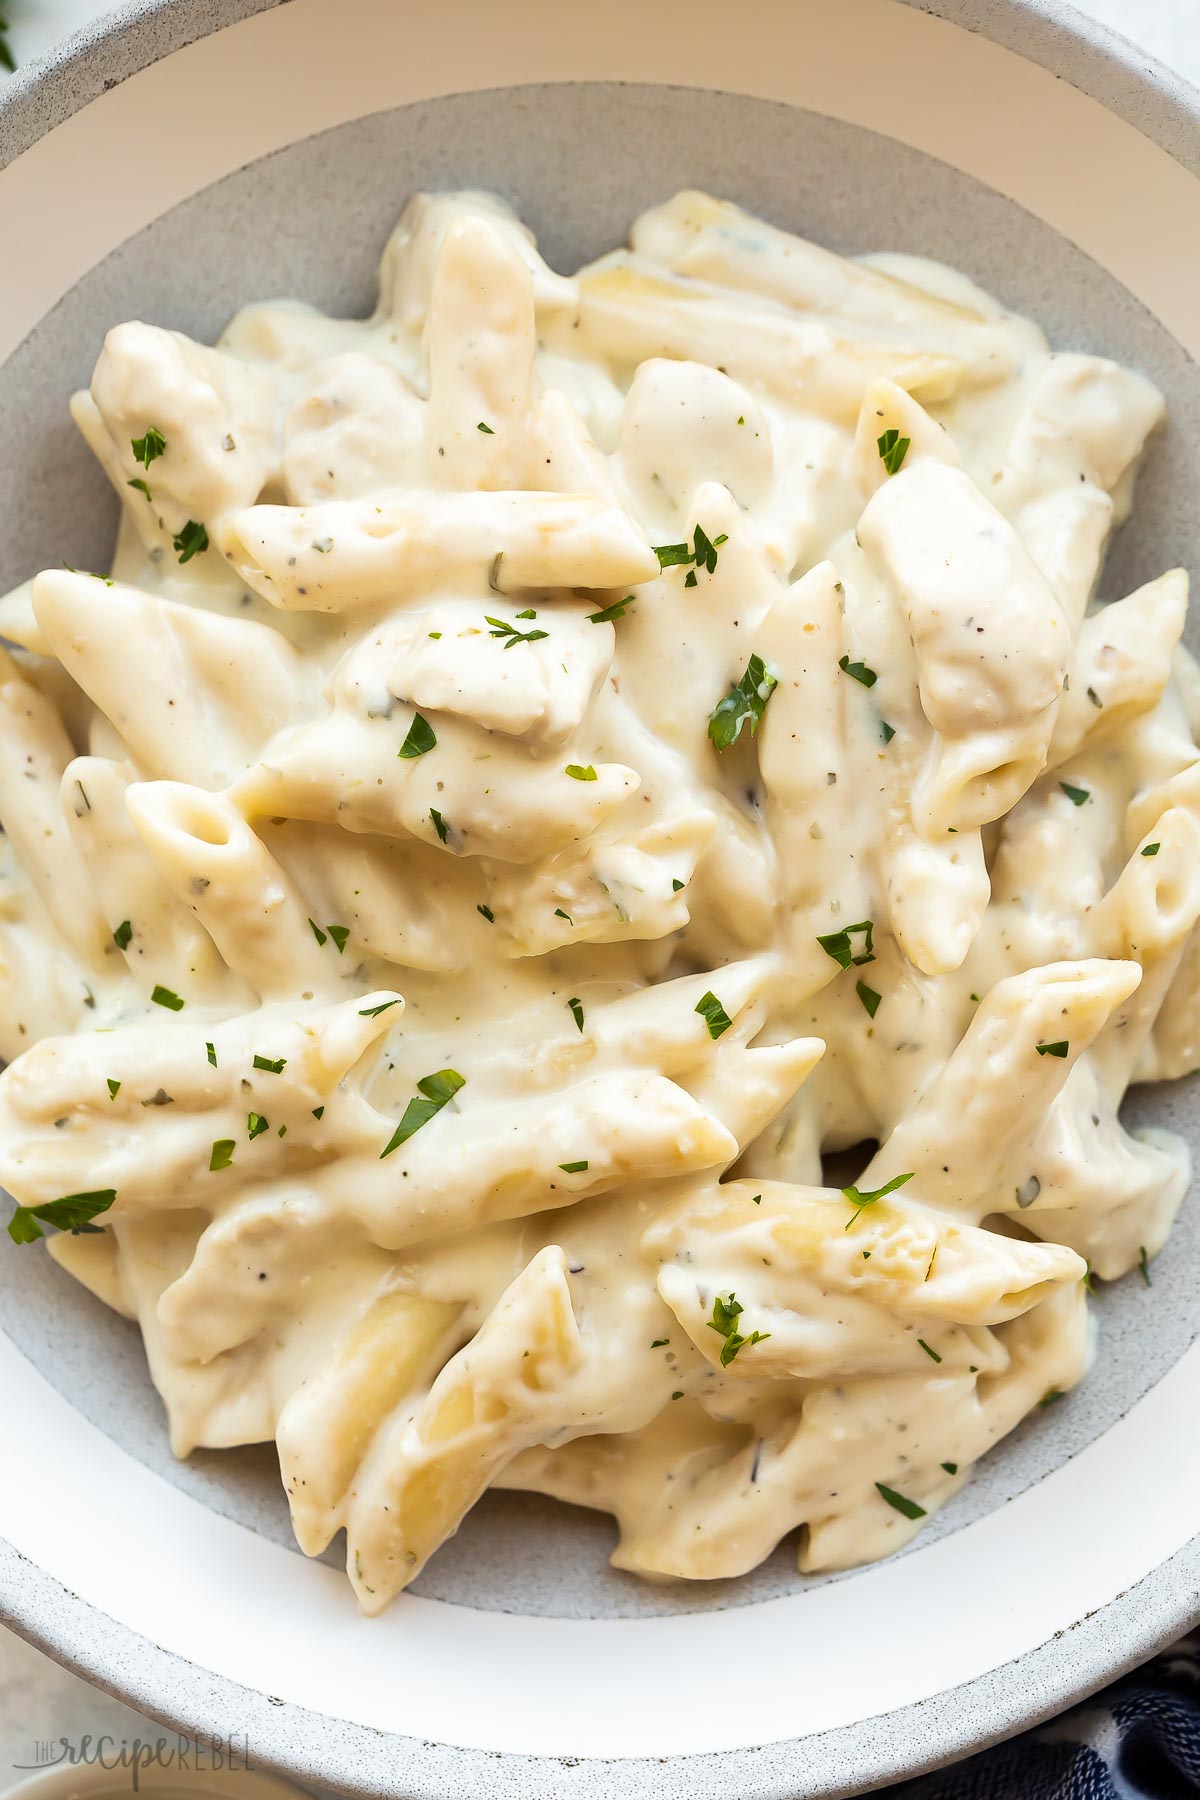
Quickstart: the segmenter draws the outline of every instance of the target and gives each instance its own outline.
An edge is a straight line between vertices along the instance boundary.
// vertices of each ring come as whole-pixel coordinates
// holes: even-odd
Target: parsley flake
[[[581,1034],[584,1030],[584,1010],[579,997],[568,998],[567,1005]]]
[[[917,1342],[923,1351],[936,1363],[940,1364],[943,1360],[942,1356],[927,1343],[924,1339],[918,1338]]]
[[[494,638],[507,639],[503,647],[507,650],[521,643],[530,643],[547,638],[550,634],[541,628],[524,632],[518,631],[516,627],[500,619],[485,614],[486,623],[492,628],[488,634]]]
[[[152,991],[151,1002],[176,1012],[182,1010],[185,1005],[185,1001],[172,991],[156,983]]]
[[[206,1051],[207,1059],[211,1066],[218,1067],[215,1045],[212,1041],[206,1041]]]
[[[589,1164],[587,1160],[559,1164],[558,1166],[563,1172],[575,1174],[574,1173],[584,1172],[588,1170]]]
[[[910,438],[901,436],[897,428],[890,428],[877,439],[877,449],[886,471],[889,475],[893,475],[900,470],[910,446]]]
[[[425,718],[419,712],[415,712],[404,741],[397,754],[401,759],[414,759],[431,751],[437,744],[436,734]]]
[[[122,1081],[111,1078],[106,1078],[106,1083],[110,1098],[110,1101],[115,1099],[122,1085]]]
[[[574,780],[586,782],[596,781],[598,777],[594,766],[572,764],[566,766],[565,773]]]
[[[693,1009],[704,1018],[710,1039],[716,1040],[731,1027],[732,1021],[719,1000],[712,991],[708,991]]]
[[[957,1474],[959,1465],[955,1462],[941,1462],[940,1466],[944,1471],[953,1476]]]
[[[128,947],[133,934],[131,922],[127,919],[120,924],[112,933],[113,939],[118,948],[124,951]]]
[[[339,955],[343,953],[349,936],[349,928],[343,925],[329,924],[326,929],[329,937],[337,948]]]
[[[1141,852],[1142,857],[1152,857],[1158,855],[1161,845],[1158,841],[1144,847]]]
[[[166,452],[166,439],[156,427],[150,426],[143,437],[130,439],[132,452],[135,460],[148,470],[152,463]]]
[[[478,903],[476,907],[477,912],[490,924],[495,923],[495,915],[491,908],[484,904]]]
[[[1146,1247],[1140,1245],[1139,1266],[1140,1273],[1146,1287],[1150,1287],[1152,1283],[1149,1271]]]
[[[414,1098],[409,1101],[402,1119],[380,1156],[382,1161],[439,1113],[465,1084],[465,1079],[453,1069],[445,1069],[419,1079],[416,1085],[422,1098]]]
[[[853,679],[868,688],[873,687],[878,679],[877,673],[863,662],[852,662],[847,654],[839,658],[838,667]]]
[[[1065,782],[1060,782],[1059,785],[1061,790],[1077,808],[1089,800],[1091,791],[1073,786]]]
[[[727,1300],[722,1300],[719,1295],[714,1299],[713,1316],[707,1325],[725,1339],[720,1354],[721,1367],[727,1367],[743,1347],[756,1344],[769,1338],[772,1334],[755,1331],[744,1337],[737,1329],[737,1321],[744,1310],[732,1291]]]
[[[882,1498],[892,1507],[910,1521],[927,1516],[925,1508],[883,1483],[877,1481],[875,1485]]]
[[[319,946],[324,946],[328,939],[328,934],[320,928],[314,920],[310,917],[307,921]]]
[[[635,597],[630,595],[604,609],[586,616],[588,622],[597,624],[616,621],[624,616],[628,608],[632,604]]]
[[[400,1003],[400,998],[396,997],[371,1008],[360,1009],[359,1016],[368,1017],[377,1017],[384,1011]]]
[[[861,980],[856,985],[855,989],[857,996],[871,1019],[873,1020],[883,997]]]
[[[744,726],[748,723],[751,737],[755,736],[771,695],[777,685],[777,679],[767,671],[762,659],[756,654],[752,654],[742,677],[717,704],[709,718],[707,735],[719,753],[737,742]]]
[[[1057,1058],[1064,1058],[1068,1055],[1069,1047],[1069,1040],[1058,1040],[1060,1041],[1039,1043],[1035,1046],[1038,1056],[1049,1056]]]
[[[152,501],[152,494],[148,484],[143,478],[132,478],[127,481],[127,486],[140,491],[144,494],[148,501]]]
[[[873,949],[873,921],[865,920],[846,927],[839,931],[818,936],[816,941],[826,953],[843,968],[851,966],[861,966],[875,960]],[[859,954],[855,955],[851,939],[860,933],[864,935],[864,947]]]
[[[261,1114],[252,1110],[248,1115],[247,1123],[248,1137],[251,1142],[258,1136],[266,1132],[269,1128],[269,1121]]]
[[[91,1224],[93,1219],[110,1208],[117,1198],[115,1189],[89,1191],[66,1196],[35,1206],[18,1205],[8,1225],[9,1236],[15,1244],[31,1243],[44,1236],[38,1221],[75,1234],[99,1230]]]
[[[180,531],[173,538],[173,546],[178,555],[179,562],[184,565],[196,555],[205,552],[209,547],[209,539],[205,524],[189,519]]]
[[[876,1190],[863,1192],[853,1185],[843,1187],[841,1191],[844,1198],[856,1209],[844,1228],[847,1232],[865,1208],[904,1185],[914,1177],[914,1172],[909,1171],[894,1178]]]
[[[209,1168],[210,1172],[215,1172],[231,1167],[233,1160],[233,1154],[236,1147],[235,1140],[230,1139],[214,1140],[211,1147]]]
[[[448,840],[448,827],[442,815],[437,809],[430,808],[430,816],[440,840],[444,845]]]

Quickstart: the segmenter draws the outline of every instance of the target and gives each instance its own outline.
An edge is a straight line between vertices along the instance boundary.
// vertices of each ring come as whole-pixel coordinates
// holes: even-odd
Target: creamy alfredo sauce
[[[368,1611],[384,1606],[492,1483],[535,1488],[617,1514],[617,1564],[653,1576],[732,1576],[800,1525],[802,1568],[839,1567],[901,1545],[1023,1413],[1081,1378],[1088,1358],[1086,1277],[1148,1268],[1187,1185],[1186,1150],[1167,1134],[1127,1135],[1116,1114],[1126,1083],[1195,1067],[1200,778],[1182,572],[1093,610],[1096,573],[1162,401],[1146,380],[1096,357],[1051,353],[1040,333],[951,271],[907,257],[843,260],[700,194],[683,194],[637,221],[630,246],[567,280],[498,201],[469,194],[414,199],[385,251],[374,317],[333,321],[296,302],[248,307],[214,350],[145,323],[113,329],[73,414],[124,507],[112,578],[50,570],[1,601],[0,787],[6,836],[0,906],[0,1178],[15,1197],[14,1237],[37,1239],[94,1291],[140,1323],[177,1452],[276,1438],[299,1543],[314,1554],[345,1526],[350,1578]],[[853,1186],[822,1186],[822,1154],[857,1146]]]

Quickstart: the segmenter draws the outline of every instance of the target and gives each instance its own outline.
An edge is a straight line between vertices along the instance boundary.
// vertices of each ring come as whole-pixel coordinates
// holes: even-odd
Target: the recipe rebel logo
[[[150,1769],[202,1775],[214,1772],[247,1771],[254,1767],[246,1737],[242,1733],[206,1742],[195,1742],[181,1736],[162,1735],[152,1740],[85,1734],[75,1740],[63,1736],[35,1742],[33,1762],[13,1762],[13,1768],[24,1771],[41,1771],[60,1766],[98,1767],[108,1771],[129,1773],[131,1792],[139,1792],[142,1775]]]

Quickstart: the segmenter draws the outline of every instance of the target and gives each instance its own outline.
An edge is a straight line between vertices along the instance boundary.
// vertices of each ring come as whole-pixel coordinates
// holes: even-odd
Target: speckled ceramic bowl
[[[0,92],[0,584],[59,560],[98,567],[111,541],[111,499],[65,415],[108,325],[134,315],[211,337],[239,301],[286,291],[335,309],[365,310],[385,233],[413,187],[484,184],[506,190],[563,268],[618,240],[634,212],[682,185],[703,185],[839,247],[915,249],[954,262],[1045,324],[1058,344],[1115,353],[1166,387],[1173,421],[1149,458],[1135,521],[1116,545],[1105,583],[1112,594],[1200,552],[1200,99],[1053,0],[612,0],[590,9],[556,0],[142,0]],[[516,1495],[491,1497],[384,1620],[363,1622],[339,1573],[294,1552],[271,1458],[246,1452],[173,1464],[136,1335],[34,1254],[0,1241],[0,1615],[42,1648],[151,1713],[198,1734],[245,1733],[257,1759],[345,1788],[408,1797],[752,1797],[849,1794],[962,1754],[1059,1709],[1158,1647],[1200,1614],[1200,1287],[1195,1278],[1199,1208],[1190,1200],[1149,1290],[1134,1275],[1100,1298],[1101,1360],[1083,1390],[1027,1423],[904,1556],[839,1578],[802,1581],[786,1548],[746,1582],[692,1591],[645,1588],[607,1569],[608,1523]],[[1186,1083],[1135,1101],[1132,1112],[1198,1134],[1197,1092]]]

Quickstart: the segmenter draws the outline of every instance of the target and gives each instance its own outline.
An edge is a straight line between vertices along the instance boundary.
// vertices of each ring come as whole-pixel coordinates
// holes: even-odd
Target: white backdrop
[[[0,1796],[25,1777],[20,1765],[34,1763],[36,1741],[108,1733],[116,1739],[157,1738],[160,1729],[125,1707],[91,1689],[0,1628]],[[1195,0],[1090,0],[1079,9],[1092,14],[1200,85],[1200,7]],[[88,19],[110,9],[83,0],[5,0],[1,9],[10,21],[9,41],[18,62],[25,63]],[[237,1731],[237,1721],[229,1721],[231,1731]]]

